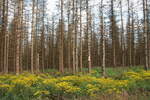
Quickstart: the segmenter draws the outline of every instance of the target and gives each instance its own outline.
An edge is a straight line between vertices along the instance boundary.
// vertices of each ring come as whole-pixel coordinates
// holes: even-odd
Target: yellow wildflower
[[[70,82],[61,82],[56,84],[56,88],[59,90],[63,90],[64,92],[73,93],[80,91],[80,88],[73,86],[72,85]]]
[[[34,93],[34,96],[38,96],[41,95],[39,96],[44,95],[49,95],[50,94],[49,91],[38,91]]]
[[[87,87],[87,93],[91,96],[96,96],[96,94],[95,93],[99,91],[99,90],[100,89],[95,86],[91,84],[89,84],[85,87]]]

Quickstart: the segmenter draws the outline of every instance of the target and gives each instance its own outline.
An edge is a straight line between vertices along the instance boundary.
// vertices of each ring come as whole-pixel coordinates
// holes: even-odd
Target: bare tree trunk
[[[4,31],[5,35],[5,40],[4,44],[5,42],[4,47],[4,71],[7,75],[8,71],[8,53],[9,47],[8,49],[9,43],[8,45],[9,41],[9,34],[7,30],[8,18],[8,0],[6,0],[6,6],[5,10],[6,8],[5,22],[5,33]]]
[[[91,71],[91,34],[89,32],[89,6],[88,8],[89,4],[88,0],[86,0],[86,13],[87,21],[86,19],[87,23],[87,27],[86,25],[87,29],[86,30],[88,37],[88,70],[90,74]]]
[[[147,19],[146,18],[147,22],[146,20],[147,24],[147,38],[148,42],[147,40],[148,53],[148,68],[150,68],[150,6],[149,8],[150,4],[150,0],[148,3],[148,0],[146,0],[146,9],[147,15],[146,13]]]
[[[78,35],[78,6],[77,8],[78,3],[77,0],[76,1],[76,10],[75,14],[76,12],[75,17],[75,57],[76,55],[75,59],[76,65],[75,63],[76,67],[76,72],[78,72],[79,71],[78,66],[78,37],[77,39]]]
[[[32,26],[31,39],[31,73],[34,73],[34,46],[35,32],[35,0],[33,0],[32,5]]]
[[[134,20],[134,14],[133,7],[132,9],[132,16],[131,14],[132,18],[131,16],[132,20],[132,26],[131,24],[132,29],[131,40],[131,52],[132,56],[131,54],[132,60],[132,66],[135,66],[135,49],[134,36],[135,38],[134,34],[135,34],[134,22],[135,18]],[[132,7],[134,6],[132,3]]]
[[[23,31],[24,33],[23,29],[24,27],[23,23],[23,19],[24,15],[23,17],[24,9],[24,1],[22,0],[21,4],[20,5],[20,14],[21,18],[20,19],[20,62],[19,60],[20,64],[20,72],[24,71],[23,70],[23,68],[22,64],[23,62],[22,63],[23,58]]]
[[[148,26],[148,40],[149,40],[148,42],[149,52],[148,51],[149,55],[148,53],[149,59],[149,69],[150,67],[150,7],[148,7],[148,3],[150,4],[150,0],[149,2],[147,0],[147,22],[149,23]]]
[[[113,59],[113,65],[115,68],[116,64],[116,40],[115,36],[116,38],[115,33],[115,28],[114,23],[115,25],[114,18],[114,2],[115,1],[111,0],[111,19],[112,27],[111,25],[112,30],[111,28],[112,34],[112,47],[113,51],[112,49]]]
[[[143,8],[144,22],[144,39],[145,45],[144,43],[145,47],[145,70],[148,70],[148,39],[146,38],[148,38],[147,34],[148,36],[147,32],[148,34],[148,29],[147,16],[148,12],[147,14],[147,0],[143,0]]]
[[[55,28],[55,21],[53,16],[52,21],[53,19],[52,26],[52,67],[55,68],[55,54],[54,50],[55,52],[54,47],[55,49],[54,42],[55,41],[54,37],[55,39],[54,34],[55,30],[54,32]]]
[[[42,25],[41,30],[40,43],[40,61],[39,59],[40,63],[40,66],[43,73],[45,70],[45,0],[43,0],[42,3],[42,9],[41,7],[42,11]]]
[[[5,42],[6,26],[7,22],[6,24],[6,0],[3,0],[2,5],[2,23],[1,34],[1,38],[0,36],[1,41],[0,46],[1,46],[0,51],[1,49],[0,53],[1,51],[0,55],[1,54],[0,56],[1,60],[0,64],[2,72],[4,72],[4,65],[5,67],[4,63],[4,59],[5,61],[4,56]]]
[[[106,62],[105,58],[106,60],[106,56],[105,43],[105,31],[103,34],[103,59],[102,70],[104,78],[106,75]]]
[[[2,14],[3,8],[2,10],[3,5],[3,1],[1,1],[0,4],[0,17],[2,20]],[[1,50],[2,48],[2,43],[0,43],[0,63],[2,62],[2,56],[1,58],[2,54]],[[2,37],[2,29],[0,29],[0,37]],[[0,64],[0,72],[2,72],[2,65]],[[0,28],[2,28],[2,24],[1,23]],[[0,38],[1,41],[3,39],[1,38]]]
[[[39,61],[40,57],[39,58],[38,45],[38,40],[39,42],[38,37],[38,28],[39,30],[38,26],[39,14],[39,0],[36,0],[36,6],[35,5],[34,3],[33,6],[34,6],[33,9],[31,9],[35,11],[33,11],[32,11],[33,15],[32,14],[33,20],[32,18],[33,24],[32,22],[33,26],[33,35],[34,35],[33,38],[33,50],[34,48],[33,52],[34,50],[33,55],[33,59],[36,59],[34,60],[33,61],[33,70],[35,65],[35,69],[38,74],[40,72],[40,68],[39,63],[40,65]],[[37,13],[36,14],[35,16],[36,16],[34,20],[34,14]],[[35,10],[35,6],[36,7],[36,11]],[[34,28],[35,26],[36,28],[35,30]],[[35,2],[35,1],[31,1],[34,2]]]
[[[83,57],[83,54],[82,47],[83,49],[82,44],[82,0],[80,0],[80,70],[82,73],[83,67],[83,59],[82,61]]]
[[[72,37],[73,51],[73,72],[75,75],[76,63],[75,57],[76,59],[75,52],[75,24],[74,26],[75,22],[75,19],[74,21],[75,17],[75,0],[72,0],[73,6],[73,14],[72,21],[73,21],[72,25],[73,33]]]
[[[37,68],[36,71],[37,73],[40,72],[39,67],[39,53],[37,53],[36,64],[37,62],[36,67]]]
[[[61,0],[61,29],[60,42],[60,48],[61,46],[60,53],[59,66],[59,71],[63,73],[64,73],[64,53],[63,55],[64,49],[63,51],[64,47],[64,38],[63,25],[63,0]]]
[[[125,40],[124,37],[125,39],[124,34],[124,26],[123,19],[122,6],[122,0],[120,2],[120,6],[121,20],[121,40],[122,54],[122,66],[125,66]]]
[[[68,41],[68,68],[70,73],[71,71],[71,32],[70,27],[71,29],[70,24],[70,1],[67,2],[69,2],[68,9],[68,16],[67,14],[68,20],[68,39],[67,37]]]
[[[16,46],[17,44],[16,51],[16,74],[19,74],[20,72],[20,44],[21,34],[21,30],[22,26],[21,28],[22,18],[22,12],[21,8],[22,10],[23,0],[18,0],[17,6],[18,4],[18,10],[17,8],[18,13],[17,26],[17,41]]]
[[[130,67],[131,65],[132,67],[132,48],[131,41],[132,43],[131,38],[131,29],[130,16],[130,0],[128,0],[128,23],[127,27],[128,41],[128,45],[127,43],[128,47],[128,51],[129,63],[128,61]]]
[[[103,48],[102,52],[103,56],[102,57],[102,73],[105,78],[106,74],[106,67],[105,69],[106,65],[106,62],[105,57],[106,59],[105,48],[105,36],[104,27],[104,23],[103,10],[103,0],[101,0],[100,12],[101,14],[100,18],[101,20],[101,30],[102,38],[101,36],[102,40],[102,50]]]
[[[8,71],[8,60],[9,46],[9,34],[7,33],[5,37],[5,45],[4,58],[4,71],[7,75]]]

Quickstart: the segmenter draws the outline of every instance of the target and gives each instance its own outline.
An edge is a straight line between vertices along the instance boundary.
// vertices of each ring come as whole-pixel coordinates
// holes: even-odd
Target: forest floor
[[[60,74],[57,70],[48,70],[44,73],[36,74],[31,74],[27,72],[25,72],[19,75],[8,74],[6,75],[0,75],[0,100],[150,100],[150,70],[146,71],[144,71],[142,67],[125,67],[111,68],[111,67],[106,69],[107,78],[102,78],[100,68],[93,68],[92,72],[90,73],[86,73],[88,69],[84,69],[83,73],[79,72],[74,75],[69,73]]]

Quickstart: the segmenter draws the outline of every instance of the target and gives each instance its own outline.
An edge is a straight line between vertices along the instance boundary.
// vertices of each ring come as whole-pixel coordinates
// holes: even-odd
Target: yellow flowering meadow
[[[129,92],[130,91],[134,91],[142,88],[146,91],[150,91],[150,85],[149,87],[150,81],[150,71],[142,71],[138,72],[130,71],[131,72],[127,72],[123,73],[121,78],[120,79],[108,78],[96,77],[89,75],[79,75],[81,76],[75,75],[58,77],[54,77],[48,74],[41,74],[37,75],[31,74],[22,74],[17,76],[15,75],[0,75],[0,100],[4,100],[1,98],[5,98],[7,97],[12,98],[17,95],[17,98],[24,98],[26,99],[19,99],[22,100],[27,100],[26,98],[32,98],[34,99],[40,97],[51,97],[49,98],[55,97],[59,95],[70,96],[85,96],[96,97],[97,95],[104,94],[111,94],[115,93],[116,94],[120,94],[125,91]]]

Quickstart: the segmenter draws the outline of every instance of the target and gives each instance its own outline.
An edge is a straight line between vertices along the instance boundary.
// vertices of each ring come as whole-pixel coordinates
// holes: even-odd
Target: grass
[[[107,77],[116,78],[122,75],[122,73],[130,71],[138,72],[142,70],[143,70],[143,66],[134,66],[130,67],[106,67],[106,73]],[[65,73],[62,73],[64,74],[58,72],[58,70],[54,69],[49,69],[44,71],[46,72],[44,73],[49,73],[51,75],[56,77],[61,76],[65,76],[72,75],[74,74],[67,72],[69,71],[65,71]],[[91,69],[93,70],[92,71],[91,75],[97,77],[102,77],[102,71],[100,67],[95,67]],[[79,72],[75,74],[77,75],[86,75],[88,73],[88,69],[87,68],[83,68],[83,72]]]

